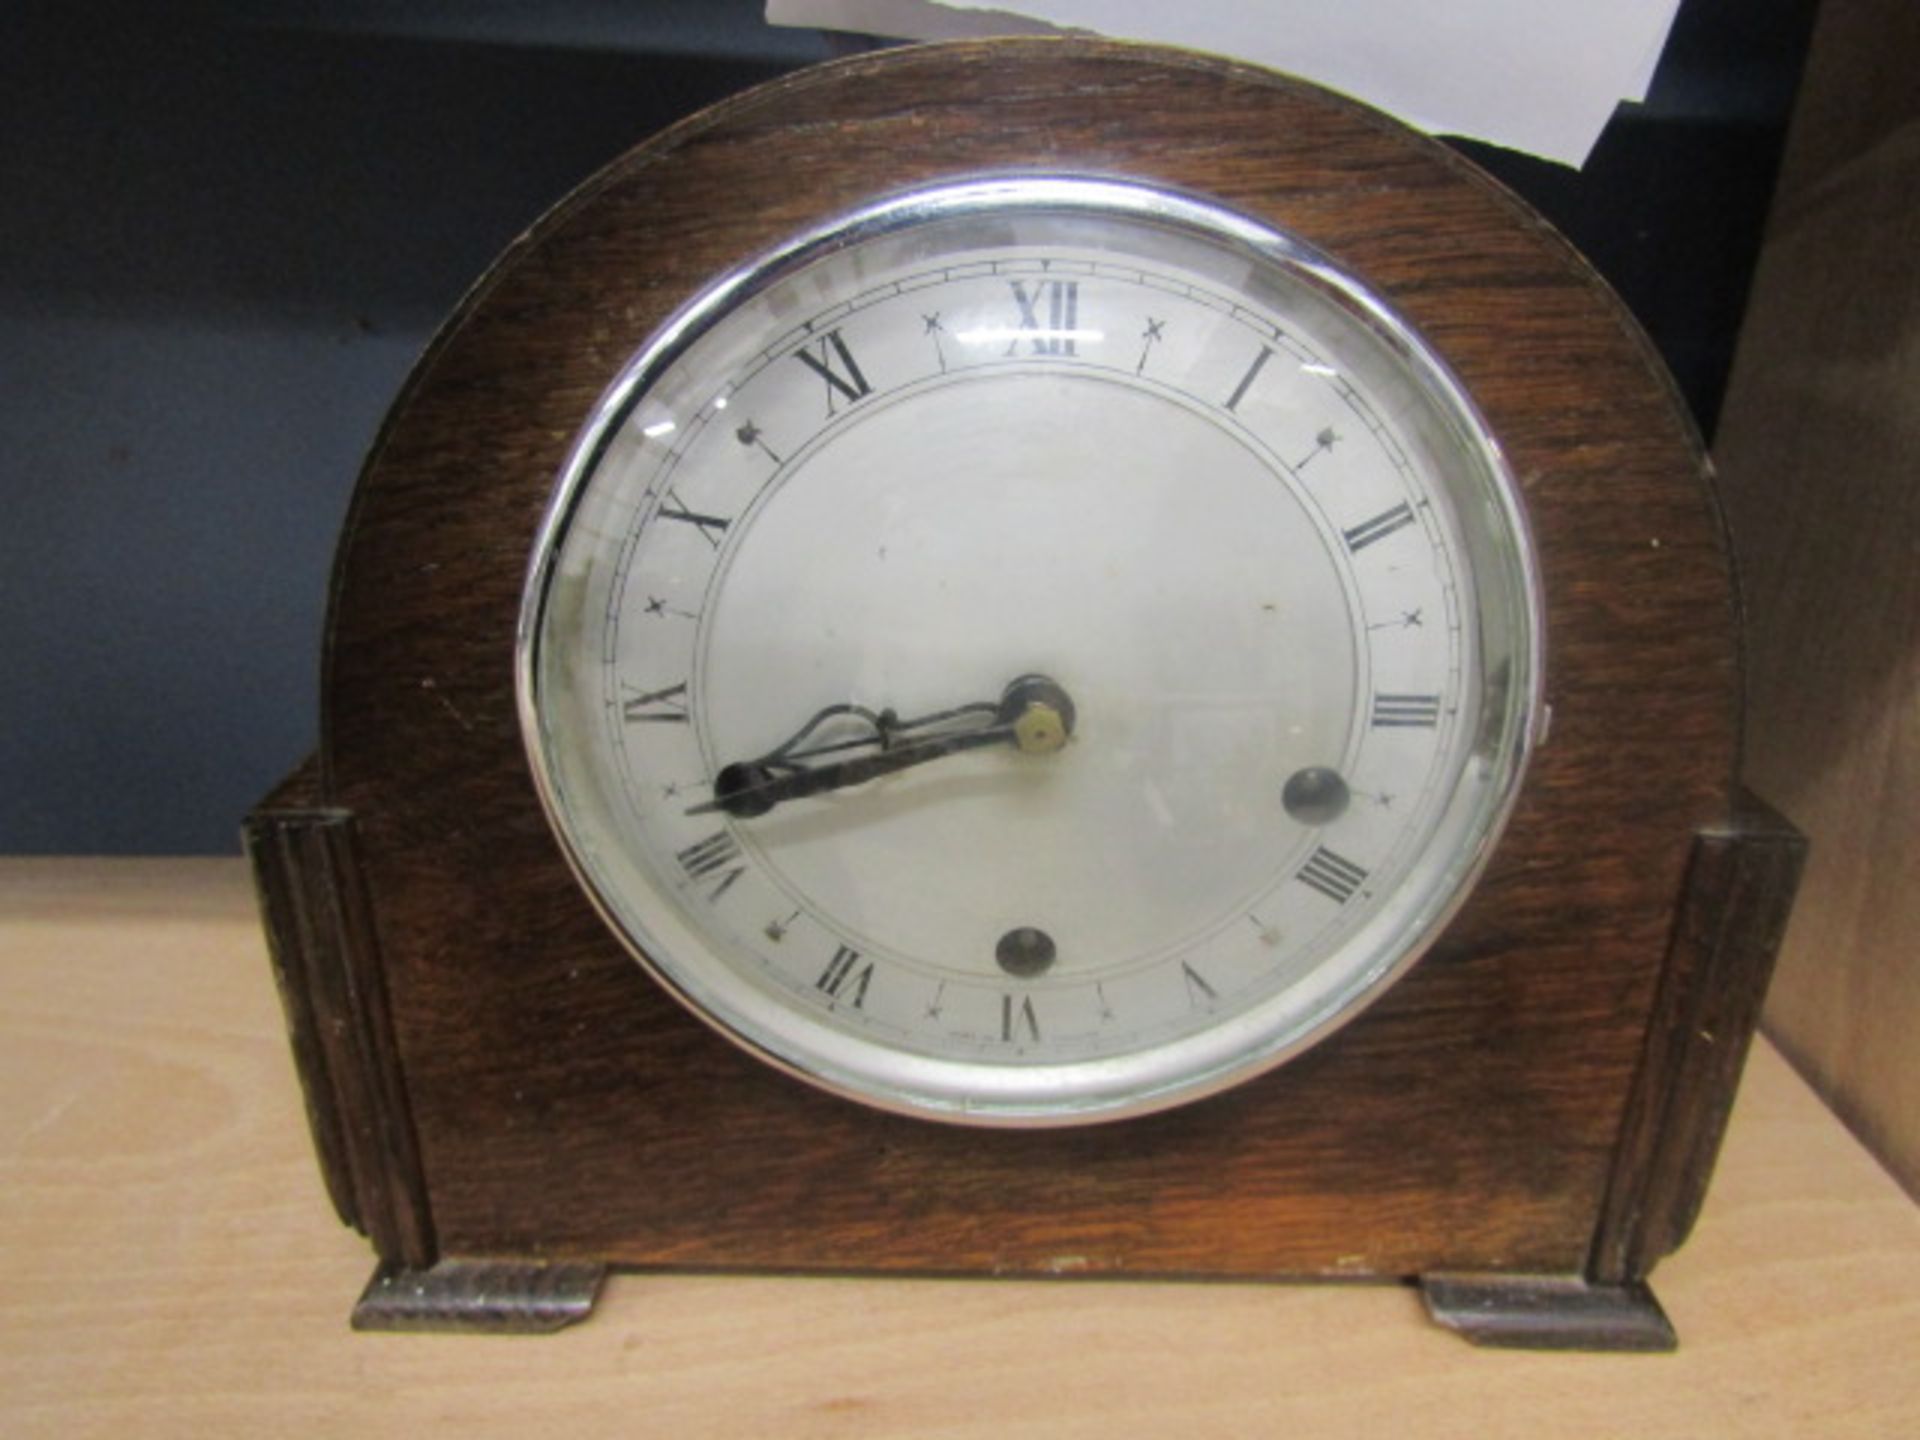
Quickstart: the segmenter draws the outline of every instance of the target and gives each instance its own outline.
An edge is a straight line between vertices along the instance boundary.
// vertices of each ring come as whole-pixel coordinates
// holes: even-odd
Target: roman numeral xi
[[[840,331],[836,328],[811,344],[794,352],[794,357],[821,378],[826,388],[827,414],[836,414],[838,402],[852,404],[869,395],[871,388]]]

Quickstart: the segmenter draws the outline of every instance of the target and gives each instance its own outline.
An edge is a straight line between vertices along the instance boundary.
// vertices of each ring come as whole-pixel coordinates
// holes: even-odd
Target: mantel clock
[[[1588,268],[1523,205],[1450,152],[1355,104],[1269,73],[1173,52],[1085,41],[995,41],[899,50],[795,74],[693,117],[632,152],[564,201],[497,262],[432,344],[382,430],[358,487],[334,574],[318,757],[252,816],[248,832],[310,1115],[332,1197],[383,1261],[355,1316],[363,1325],[545,1328],[585,1314],[606,1265],[972,1274],[1414,1278],[1438,1317],[1490,1342],[1657,1349],[1673,1339],[1644,1279],[1688,1227],[1710,1168],[1798,870],[1799,838],[1737,788],[1737,608],[1701,448],[1646,340]]]

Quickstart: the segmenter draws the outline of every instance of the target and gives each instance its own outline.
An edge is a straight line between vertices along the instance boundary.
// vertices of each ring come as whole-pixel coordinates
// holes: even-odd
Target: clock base
[[[593,1262],[550,1262],[448,1258],[422,1269],[391,1263],[379,1265],[351,1314],[355,1330],[520,1334],[549,1333],[589,1318],[609,1267]]]
[[[422,1269],[387,1262],[378,1266],[352,1312],[352,1328],[363,1331],[520,1334],[550,1333],[590,1318],[609,1267],[593,1262],[549,1262],[449,1258]],[[1500,1348],[1662,1353],[1677,1348],[1677,1337],[1661,1306],[1644,1282],[1606,1284],[1560,1276],[1433,1274],[1418,1280],[1431,1319],[1477,1345]]]
[[[1649,1287],[1638,1281],[1610,1284],[1591,1282],[1576,1276],[1480,1275],[1435,1274],[1419,1277],[1420,1290],[1431,1319],[1480,1346],[1521,1349],[1635,1352],[1667,1352],[1677,1348],[1676,1332]]]
[[[385,1260],[353,1311],[355,1329],[537,1333],[587,1319],[609,1265],[596,1261],[440,1257],[375,936],[354,815],[325,801],[311,761],[255,810],[247,828],[272,955],[324,1179],[342,1220],[365,1233]],[[1486,1346],[1643,1352],[1674,1349],[1675,1333],[1642,1278],[1685,1238],[1704,1194],[1804,855],[1803,837],[1760,802],[1743,793],[1727,821],[1698,833],[1658,997],[1586,1276],[1436,1272],[1417,1277],[1429,1311],[1437,1321]]]

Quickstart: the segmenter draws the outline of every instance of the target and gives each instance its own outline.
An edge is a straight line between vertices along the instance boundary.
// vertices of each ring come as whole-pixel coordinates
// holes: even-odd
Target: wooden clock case
[[[418,366],[372,449],[340,545],[326,641],[321,751],[248,819],[248,840],[322,1169],[341,1218],[368,1235],[382,1262],[354,1317],[361,1326],[544,1329],[586,1314],[606,1265],[955,1274],[1417,1279],[1437,1317],[1489,1342],[1651,1348],[1674,1343],[1644,1277],[1686,1234],[1709,1174],[1799,870],[1799,836],[1738,791],[1739,679],[1735,594],[1702,448],[1646,338],[1589,268],[1522,203],[1447,150],[1358,105],[1276,75],[1212,59],[1100,42],[1009,39],[891,51],[796,74],[700,113],[634,150],[546,215],[474,288]],[[703,281],[877,194],[962,175],[1011,170],[1130,176],[1196,192],[1306,238],[1384,293],[1448,360],[1482,407],[1520,479],[1544,578],[1551,725],[1506,836],[1473,896],[1435,948],[1368,1013],[1314,1050],[1231,1092],[1153,1117],[1063,1131],[981,1131],[888,1115],[813,1090],[744,1055],[681,1009],[628,958],[582,897],[544,820],[522,752],[512,689],[515,624],[534,529],[576,429],[623,363]]]

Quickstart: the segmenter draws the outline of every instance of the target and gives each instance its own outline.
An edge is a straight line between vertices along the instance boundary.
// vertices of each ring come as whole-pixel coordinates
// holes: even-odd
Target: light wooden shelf
[[[1654,1277],[1683,1342],[1676,1356],[1545,1355],[1479,1351],[1427,1323],[1413,1291],[1392,1287],[834,1280],[668,1275],[616,1276],[590,1323],[548,1339],[353,1335],[345,1320],[372,1256],[326,1209],[241,862],[8,860],[0,867],[0,1435],[19,1436],[531,1436],[860,1436],[969,1437],[1419,1436],[1888,1437],[1920,1434],[1920,1213],[1767,1045],[1756,1046],[1715,1184],[1694,1240]]]

